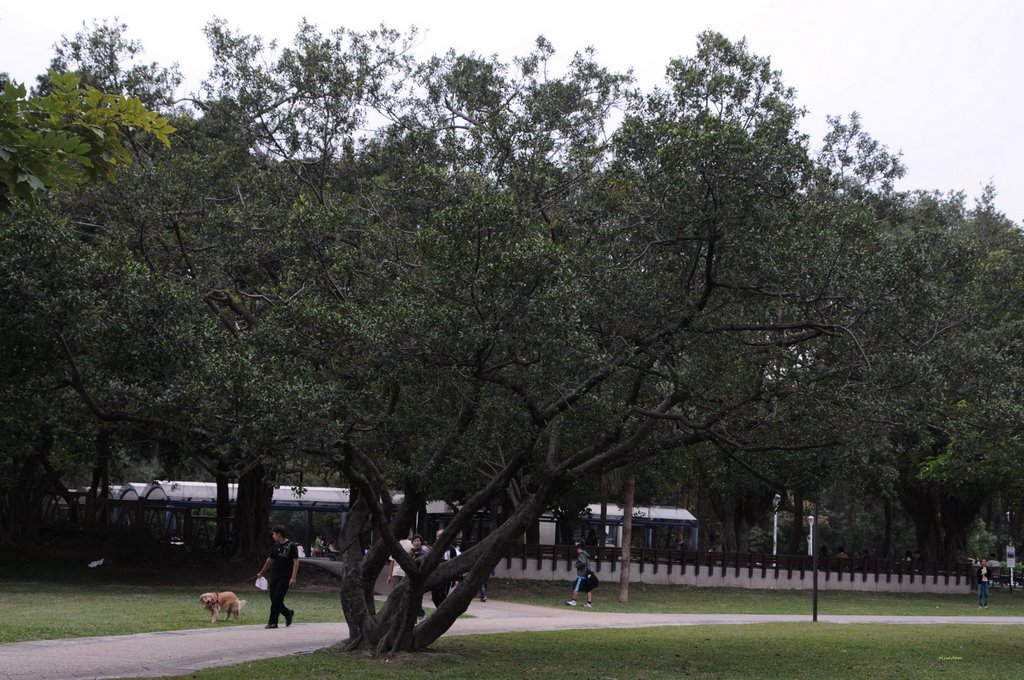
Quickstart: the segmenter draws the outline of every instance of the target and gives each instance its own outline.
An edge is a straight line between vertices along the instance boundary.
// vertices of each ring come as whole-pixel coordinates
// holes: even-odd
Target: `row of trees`
[[[341,539],[346,575],[340,592],[352,649],[420,650],[448,630],[509,543],[532,531],[540,514],[554,510],[571,517],[596,497],[617,501],[624,486],[653,501],[685,496],[715,514],[726,549],[746,549],[750,527],[768,517],[777,492],[798,523],[805,505],[836,488],[884,506],[884,552],[899,513],[911,517],[924,556],[963,555],[969,529],[995,499],[1011,508],[1020,499],[1021,271],[1024,241],[988,193],[970,210],[961,195],[896,192],[900,160],[864,132],[856,115],[832,120],[828,136],[816,147],[798,130],[803,111],[768,60],[713,32],[699,36],[695,56],[670,62],[662,89],[644,93],[585,51],[556,73],[554,47],[540,38],[533,53],[509,62],[452,52],[419,62],[408,56],[413,34],[299,28],[293,45],[280,50],[215,20],[205,29],[216,66],[187,107],[170,99],[180,79],[175,70],[134,62],[141,50],[119,26],[103,24],[59,44],[54,69],[164,113],[176,129],[169,149],[137,130],[122,133],[135,162],[111,182],[51,193],[36,205],[12,198],[0,233],[1,399],[2,541],[31,538],[42,494],[88,485],[97,495],[124,472],[216,478],[227,516],[227,483],[240,482],[233,534],[220,537],[241,558],[263,553],[271,485],[324,480],[351,487],[353,502]],[[440,550],[415,565],[399,546],[428,499],[446,499],[456,511],[441,540],[451,540],[484,508],[494,517],[492,533],[454,561],[440,562]],[[376,613],[372,593],[375,576],[392,556],[410,575]],[[421,594],[458,573],[464,582],[425,623],[415,625]]]

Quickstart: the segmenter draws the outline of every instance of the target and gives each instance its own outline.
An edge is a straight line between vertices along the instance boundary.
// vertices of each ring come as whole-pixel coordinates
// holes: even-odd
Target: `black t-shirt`
[[[293,560],[298,558],[298,549],[296,544],[287,539],[284,543],[277,543],[276,540],[272,546],[270,557],[272,561],[270,572],[270,580],[282,578],[286,580],[290,580],[293,568]]]

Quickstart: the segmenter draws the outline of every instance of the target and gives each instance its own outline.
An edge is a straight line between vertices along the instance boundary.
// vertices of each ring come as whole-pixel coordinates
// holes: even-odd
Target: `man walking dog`
[[[296,584],[299,565],[299,557],[297,545],[288,539],[285,527],[281,523],[272,527],[273,544],[270,555],[256,577],[261,577],[270,569],[270,574],[268,591],[271,602],[269,621],[265,628],[270,629],[278,628],[279,615],[283,614],[286,627],[292,624],[294,612],[283,603],[290,586]]]

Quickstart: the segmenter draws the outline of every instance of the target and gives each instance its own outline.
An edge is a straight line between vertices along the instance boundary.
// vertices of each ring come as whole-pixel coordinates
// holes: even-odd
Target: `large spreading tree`
[[[169,149],[142,144],[117,185],[60,194],[46,213],[26,213],[0,235],[5,317],[18,324],[5,341],[20,354],[16,372],[4,373],[5,430],[26,460],[83,431],[94,441],[92,486],[102,485],[112,444],[157,452],[171,468],[204,470],[219,481],[226,516],[227,482],[239,480],[238,521],[228,542],[240,558],[261,553],[271,488],[307,468],[332,470],[353,490],[340,544],[345,572],[340,593],[352,649],[386,653],[423,649],[448,630],[504,553],[552,510],[570,514],[585,490],[655,460],[667,470],[690,465],[722,519],[730,549],[738,549],[779,490],[799,504],[847,473],[906,501],[922,485],[973,497],[967,487],[951,488],[968,446],[991,467],[1016,451],[1011,388],[991,393],[996,380],[976,378],[994,353],[1018,372],[1017,310],[1008,299],[985,294],[1016,279],[1020,237],[992,208],[957,216],[951,204],[893,192],[900,162],[860,130],[857,117],[835,121],[819,155],[798,128],[803,112],[770,61],[713,32],[700,35],[695,56],[670,62],[664,87],[645,94],[584,51],[557,72],[553,47],[541,38],[532,53],[510,62],[452,52],[418,63],[407,56],[411,38],[390,30],[321,32],[303,23],[294,44],[281,50],[215,22],[206,27],[215,65],[192,112],[175,111],[176,143]],[[427,500],[445,500],[454,511],[440,544],[468,531],[480,511],[489,511],[492,530],[456,559],[444,561],[439,550],[414,563],[399,542],[419,526]],[[134,88],[162,102],[168,72],[98,68],[100,47],[66,40],[60,57],[98,83]],[[402,563],[407,576],[377,612],[373,584],[389,558]],[[425,622],[416,620],[423,593],[457,577],[462,583]],[[136,49],[116,32],[104,34],[113,52]],[[924,273],[934,260],[956,264],[938,278]],[[1000,426],[988,437],[972,437],[977,422]],[[16,432],[18,418],[34,413],[31,431]],[[967,348],[969,363],[954,368],[950,357]]]

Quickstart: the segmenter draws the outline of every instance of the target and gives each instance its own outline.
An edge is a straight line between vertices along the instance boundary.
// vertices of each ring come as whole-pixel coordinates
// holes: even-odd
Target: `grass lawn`
[[[199,595],[208,591],[232,590],[248,601],[240,619],[244,625],[266,622],[270,609],[268,594],[253,586],[258,565],[249,567],[217,558],[166,557],[160,560],[133,562],[109,560],[99,569],[87,568],[90,557],[55,555],[53,551],[23,548],[0,555],[0,643],[45,639],[138,633],[233,625],[233,623],[210,624],[210,614],[199,602]],[[288,602],[302,613],[296,619],[301,622],[336,622],[342,619],[335,578],[316,568],[309,568],[307,573],[300,573],[300,585],[289,592]]]
[[[118,575],[84,572],[77,580],[66,578],[56,581],[0,578],[0,643],[47,639],[162,631],[230,625],[234,623],[210,623],[210,614],[199,604],[198,597],[204,590],[215,588],[207,583],[160,585],[160,579],[146,585]],[[594,594],[599,612],[811,614],[811,594],[807,591],[760,591],[632,584],[629,604],[618,603],[616,586],[605,583]],[[987,610],[979,610],[973,595],[898,594],[827,591],[819,593],[819,614],[954,615],[962,616],[1005,615],[1024,617],[1024,591],[995,590]],[[343,620],[336,587],[329,582],[322,581],[289,591],[288,605],[297,610],[299,622],[338,622]],[[568,594],[561,583],[492,579],[489,595],[492,600],[560,607]],[[247,602],[241,621],[248,624],[264,622],[269,615],[269,597],[247,582],[232,588]],[[57,606],[39,607],[40,598]]]
[[[375,660],[354,657],[331,650],[198,672],[187,676],[199,680],[321,679],[350,677],[365,680],[438,678],[453,679],[625,679],[694,678],[730,680],[758,679],[815,680],[832,677],[917,680],[1019,677],[1024,670],[1019,628],[986,626],[883,626],[815,624],[791,624],[714,626],[553,632],[442,638],[429,652]]]
[[[947,625],[840,625],[805,623],[523,633],[442,638],[426,652],[383,659],[361,658],[331,650],[210,670],[188,676],[202,679],[317,678],[580,678],[827,678],[1006,678],[1024,675],[1024,627]],[[0,557],[0,643],[231,625],[210,623],[197,598],[202,591],[229,587],[248,600],[242,623],[262,623],[269,611],[268,597],[250,585],[253,568],[213,561],[124,564],[113,561],[100,569],[88,570],[81,559],[68,562],[24,551]],[[598,612],[782,613],[811,615],[810,591],[759,591],[632,584],[629,604],[618,604],[616,583],[606,581],[595,593]],[[818,605],[820,614],[979,615],[974,596],[821,591]],[[309,567],[287,598],[304,623],[342,620],[335,581]],[[569,583],[531,582],[491,579],[489,599],[560,607]],[[1024,616],[1024,592],[995,591],[986,614]]]
[[[229,623],[210,623],[210,614],[198,601],[201,590],[178,587],[162,588],[106,585],[85,587],[77,585],[30,582],[0,582],[0,643],[89,636],[100,636],[236,625],[233,620]],[[305,592],[296,590],[288,594],[287,603],[298,611],[296,622],[337,622],[343,619],[337,594],[326,592]],[[240,619],[241,624],[266,623],[270,608],[268,595],[249,586],[236,591],[247,603]]]
[[[618,603],[618,583],[605,581],[594,593],[595,602],[601,611],[661,613],[812,614],[812,594],[810,590],[759,590],[631,584],[628,604]],[[829,614],[918,615],[976,616],[983,615],[1024,616],[1024,589],[1011,592],[1006,588],[991,590],[989,609],[979,611],[975,593],[953,595],[935,594],[876,593],[851,591],[819,591],[818,611],[820,615]],[[488,597],[544,606],[560,605],[569,595],[570,583],[491,579]]]

